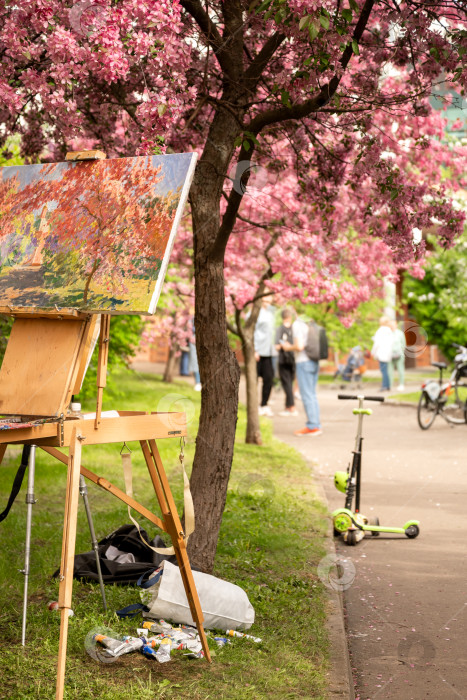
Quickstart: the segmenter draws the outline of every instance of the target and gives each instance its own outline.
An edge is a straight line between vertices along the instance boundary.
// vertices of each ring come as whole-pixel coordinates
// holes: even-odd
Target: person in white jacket
[[[383,316],[380,319],[380,326],[373,337],[373,345],[371,354],[379,363],[382,379],[382,383],[380,391],[385,391],[390,389],[389,369],[389,363],[392,359],[392,351],[394,339],[394,335],[390,325],[389,317]]]

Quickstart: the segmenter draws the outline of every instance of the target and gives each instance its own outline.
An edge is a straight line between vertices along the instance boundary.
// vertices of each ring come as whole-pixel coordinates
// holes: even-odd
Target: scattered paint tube
[[[237,637],[244,638],[248,639],[257,643],[261,643],[262,639],[254,637],[250,635],[233,630],[226,630],[225,634],[232,637]]]
[[[122,655],[142,648],[146,640],[143,638],[126,637],[122,640],[112,638],[102,634],[95,634],[93,637],[94,641],[99,643],[106,648],[107,651],[111,656],[118,657]]]
[[[164,663],[170,661],[170,654],[172,646],[172,642],[170,638],[167,637],[162,639],[157,652],[156,653],[155,657],[159,663]]]
[[[164,633],[168,630],[172,629],[171,625],[162,619],[158,621],[160,622],[146,621],[143,624],[144,630],[148,630],[154,633]]]
[[[231,641],[225,637],[214,637],[214,639],[218,647],[224,646],[231,643]]]

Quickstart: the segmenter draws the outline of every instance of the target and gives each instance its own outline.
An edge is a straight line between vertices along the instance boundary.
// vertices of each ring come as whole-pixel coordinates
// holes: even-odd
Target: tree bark
[[[202,571],[212,572],[232,464],[237,417],[240,371],[238,363],[227,336],[223,260],[212,253],[219,229],[220,219],[220,202],[224,180],[234,149],[234,142],[239,130],[238,122],[224,110],[214,118],[203,154],[196,171],[190,195],[194,238],[195,286],[195,323],[197,352],[202,388],[202,401],[195,456],[190,481],[195,513],[195,531],[189,539],[189,560]]]
[[[245,440],[247,444],[254,444],[261,445],[262,441],[259,421],[258,404],[257,371],[253,338],[254,332],[254,326],[243,330],[242,337],[242,348],[245,361],[245,370],[247,401],[247,417],[246,436]]]
[[[195,316],[197,351],[202,385],[202,400],[198,435],[196,439],[196,452],[190,482],[194,505],[196,528],[189,542],[189,554],[191,562],[206,573],[212,571],[232,463],[237,417],[240,370],[234,353],[229,346],[226,329],[224,301],[224,280],[222,263],[208,261],[198,268],[196,278],[196,301]]]

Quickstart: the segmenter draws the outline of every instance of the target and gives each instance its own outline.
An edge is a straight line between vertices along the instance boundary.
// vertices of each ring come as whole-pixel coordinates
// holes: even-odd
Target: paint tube
[[[156,651],[151,645],[147,644],[142,647],[141,651],[143,655],[149,658],[154,658],[156,655]]]
[[[225,634],[232,637],[237,637],[244,638],[248,639],[257,643],[261,643],[262,639],[254,637],[250,635],[233,630],[226,630]]]
[[[116,649],[114,653],[118,656],[138,650],[142,648],[147,641],[145,637],[140,637],[125,636],[123,639],[121,649]]]
[[[166,637],[161,640],[159,648],[156,654],[156,658],[159,663],[164,663],[170,660],[170,653],[172,646],[172,642],[170,638]]]
[[[218,647],[224,646],[231,643],[226,637],[214,637],[214,639]]]
[[[154,633],[167,633],[167,631],[172,629],[171,625],[163,620],[158,621],[160,622],[146,621],[143,624],[144,630],[148,630]]]
[[[124,637],[123,640],[115,639],[102,634],[95,634],[93,638],[95,642],[98,642],[103,645],[111,656],[118,657],[124,654],[132,652],[141,649],[146,642],[146,638],[137,638],[129,636]]]
[[[99,643],[106,648],[107,652],[112,656],[116,657],[120,655],[122,647],[126,644],[119,639],[115,639],[102,634],[93,634],[93,640]]]
[[[160,663],[162,663],[170,661],[170,653],[172,645],[170,638],[166,637],[162,639],[161,638],[158,650],[156,651],[152,645],[152,643],[144,644],[141,650],[143,654],[147,657],[151,658],[155,658]]]

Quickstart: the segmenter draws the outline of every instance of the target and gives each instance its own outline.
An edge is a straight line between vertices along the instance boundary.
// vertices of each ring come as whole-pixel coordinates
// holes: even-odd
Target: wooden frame
[[[16,318],[0,374],[0,413],[14,413],[3,409],[24,406],[29,417],[49,416],[52,420],[28,427],[0,431],[0,465],[8,444],[34,444],[67,466],[67,478],[59,591],[59,608],[61,612],[60,635],[57,671],[56,700],[62,700],[64,691],[69,611],[71,607],[80,474],[133,508],[170,536],[179,566],[192,617],[196,624],[206,659],[212,661],[203,626],[203,616],[186,549],[185,537],[156,443],[156,439],[186,436],[186,419],[184,413],[176,414],[134,412],[120,412],[118,417],[102,417],[102,398],[105,385],[109,342],[110,316],[105,314],[101,318],[98,367],[96,416],[94,420],[78,419],[65,416],[66,404],[80,380],[88,358],[95,320],[90,316],[71,317],[35,315],[25,312]],[[161,519],[104,478],[93,473],[81,464],[82,450],[87,445],[119,443],[139,440],[150,478],[162,513]],[[21,370],[23,366],[28,371],[29,396],[25,393]],[[47,335],[51,330],[56,341],[52,353],[47,343]],[[23,343],[26,336],[34,339],[35,354],[30,352],[31,346]],[[21,397],[16,400],[12,389],[17,386]],[[57,447],[69,447],[69,455],[62,453]],[[174,418],[179,429],[173,430]],[[61,373],[57,378],[57,362]]]

